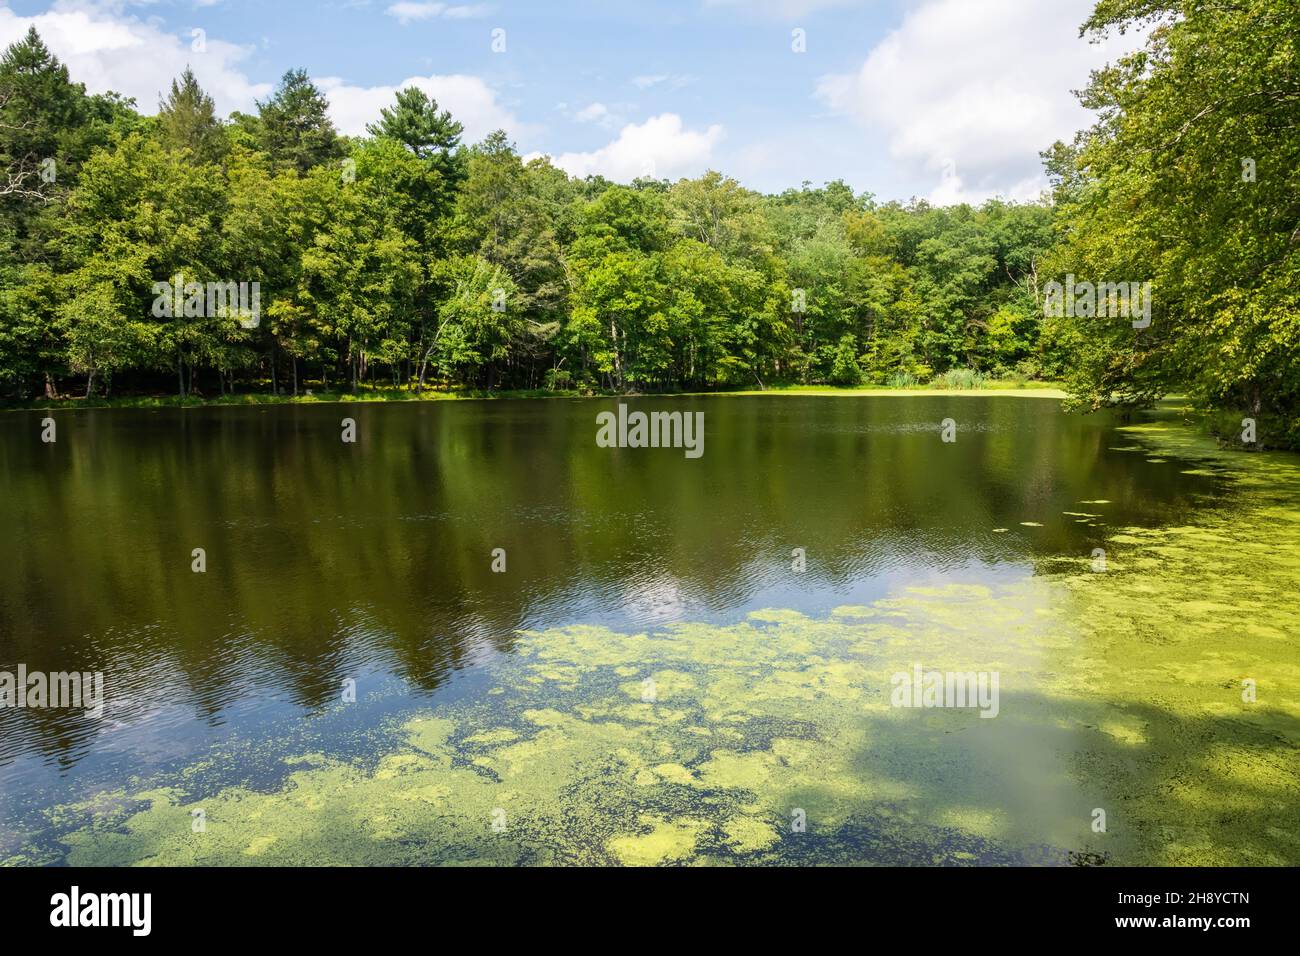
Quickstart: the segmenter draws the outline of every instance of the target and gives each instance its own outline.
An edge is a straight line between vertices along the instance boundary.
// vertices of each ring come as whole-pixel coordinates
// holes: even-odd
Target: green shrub
[[[856,342],[853,336],[845,335],[841,339],[836,349],[834,357],[830,379],[832,383],[838,386],[856,386],[861,384],[863,375],[856,353]]]
[[[571,388],[573,383],[571,373],[567,370],[554,368],[547,371],[545,377],[545,385],[547,389],[552,391],[563,390]]]
[[[962,390],[970,390],[984,388],[986,381],[985,377],[977,371],[966,368],[960,368],[949,370],[933,379],[930,386],[939,389]]]

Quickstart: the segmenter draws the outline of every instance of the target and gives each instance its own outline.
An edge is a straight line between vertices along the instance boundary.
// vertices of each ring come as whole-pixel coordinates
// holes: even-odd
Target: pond
[[[597,443],[598,414],[617,410],[616,399],[374,403],[7,413],[0,417],[0,516],[7,544],[0,582],[0,672],[102,672],[103,713],[56,707],[0,708],[0,860],[11,864],[616,863],[1119,864],[1300,864],[1300,456],[1220,452],[1166,411],[1132,421],[1067,415],[1053,397],[953,395],[727,396],[623,399],[632,410],[702,414],[703,454]],[[996,678],[997,706],[897,706],[898,675],[922,671]],[[41,440],[46,414],[56,419],[56,441]]]

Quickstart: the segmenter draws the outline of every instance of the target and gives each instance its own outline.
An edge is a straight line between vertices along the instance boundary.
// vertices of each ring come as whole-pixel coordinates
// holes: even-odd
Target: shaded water
[[[595,415],[612,401],[449,402],[58,413],[58,442],[40,442],[40,412],[0,417],[0,520],[9,542],[0,587],[0,670],[103,671],[108,698],[100,720],[67,710],[0,710],[0,859],[12,862],[815,862],[1297,862],[1297,612],[1277,595],[1300,582],[1299,470],[1288,456],[1221,456],[1172,429],[1120,429],[1110,419],[1066,417],[1051,398],[959,396],[637,398],[633,408],[705,412],[705,451],[597,448]],[[912,665],[1001,673],[999,718],[968,711],[890,708],[890,674]],[[1260,700],[1242,703],[1239,682],[1256,674]],[[339,440],[344,415],[357,420],[357,444]],[[940,441],[941,419],[958,422],[957,442]],[[206,550],[207,573],[192,573],[192,549]],[[1107,833],[1093,830],[1095,808],[1109,808]],[[1107,572],[1092,572],[1094,548],[1107,550]],[[341,702],[343,681],[356,680],[357,703]],[[207,813],[206,833],[191,830],[192,809]],[[792,549],[806,550],[806,572],[792,571]],[[492,572],[495,548],[506,550],[507,571]]]

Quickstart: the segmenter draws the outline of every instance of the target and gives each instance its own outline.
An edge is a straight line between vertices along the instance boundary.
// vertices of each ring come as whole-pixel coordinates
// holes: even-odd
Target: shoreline
[[[256,392],[210,398],[185,398],[158,395],[87,399],[80,398],[36,399],[20,403],[0,403],[0,412],[111,410],[147,410],[310,405],[341,405],[462,401],[540,400],[626,401],[702,397],[737,398],[772,396],[846,398],[973,397],[1068,400],[1070,394],[1056,383],[1035,382],[1015,385],[1002,383],[980,388],[948,389],[925,386],[908,387],[870,386],[843,388],[832,386],[775,386],[763,390],[743,389],[720,391],[637,392],[595,392],[532,390],[427,390],[419,394],[403,388],[368,389],[357,393],[328,392],[317,395],[274,395]],[[1288,438],[1284,424],[1262,415],[1258,446],[1249,450],[1229,439],[1242,412],[1196,406],[1185,394],[1168,394],[1143,413],[1175,412],[1204,435],[1238,451],[1277,451],[1300,452],[1300,444]]]
[[[82,398],[34,399],[23,402],[0,403],[0,411],[107,409],[143,409],[375,403],[396,402],[528,400],[535,399],[582,399],[587,400],[698,397],[738,397],[775,395],[845,397],[957,396],[1022,397],[1065,399],[1069,394],[1053,383],[1033,383],[1025,385],[997,385],[985,388],[947,389],[924,386],[905,388],[874,386],[839,388],[832,386],[796,386],[718,391],[628,392],[596,392],[529,390],[426,390],[420,393],[402,388],[364,390],[356,393],[331,391],[320,394],[282,395],[254,392],[239,395],[180,399],[176,396],[150,395],[86,399]]]

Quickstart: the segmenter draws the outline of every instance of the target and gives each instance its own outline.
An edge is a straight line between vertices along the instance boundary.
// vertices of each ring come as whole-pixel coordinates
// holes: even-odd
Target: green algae
[[[849,862],[950,864],[1101,861],[1123,864],[1295,864],[1300,861],[1300,617],[1293,596],[1300,579],[1300,464],[1284,455],[1227,456],[1186,430],[1160,422],[1123,429],[1137,451],[1187,462],[1233,481],[1241,503],[1171,528],[1116,527],[1106,536],[1107,572],[1090,573],[1087,561],[1007,583],[903,587],[871,605],[841,606],[822,618],[774,608],[725,627],[686,622],[651,633],[622,633],[587,625],[524,633],[481,697],[440,704],[392,725],[389,748],[368,765],[307,754],[295,761],[282,786],[265,792],[236,786],[196,796],[168,786],[114,794],[55,811],[71,865],[180,864],[626,864]],[[917,663],[934,670],[997,671],[1001,678],[1000,713],[991,721],[963,709],[913,710],[890,706],[890,676]],[[1107,832],[1091,830],[1097,808],[1106,810]],[[205,811],[205,831],[192,831],[197,809]]]
[[[642,817],[639,822],[649,828],[648,832],[616,837],[608,842],[610,852],[619,862],[630,865],[646,866],[683,860],[693,854],[699,834],[709,826],[704,820],[667,820],[650,817]]]

